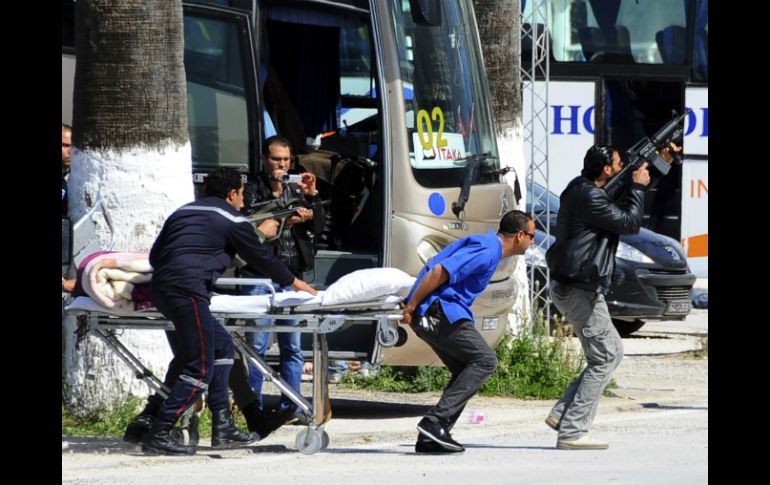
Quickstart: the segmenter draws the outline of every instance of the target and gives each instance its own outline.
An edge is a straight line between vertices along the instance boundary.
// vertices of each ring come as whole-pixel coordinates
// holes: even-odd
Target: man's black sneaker
[[[434,441],[435,442],[448,449],[457,452],[464,451],[464,446],[454,440],[446,429],[436,421],[433,421],[427,418],[423,418],[417,425],[417,429],[421,435]]]
[[[428,439],[423,436],[419,436],[417,441],[415,445],[415,452],[422,454],[438,454],[459,453],[465,450],[455,450],[447,448],[432,440],[433,439]]]

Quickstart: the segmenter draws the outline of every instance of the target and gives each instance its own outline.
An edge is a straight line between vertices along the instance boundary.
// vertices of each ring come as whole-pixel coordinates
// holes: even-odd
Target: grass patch
[[[62,404],[62,435],[75,436],[103,436],[107,437],[122,436],[128,423],[140,412],[144,401],[138,397],[131,397],[118,405],[114,412],[108,412],[102,409],[83,416],[73,414]]]
[[[559,398],[568,385],[580,372],[582,365],[582,358],[571,351],[567,345],[567,338],[561,322],[557,322],[553,337],[548,336],[548,327],[542,312],[536,315],[534,325],[517,336],[506,335],[497,347],[498,367],[480,390],[480,395],[491,396],[507,396],[532,399],[554,399]]]
[[[84,416],[79,416],[72,413],[62,404],[62,436],[93,436],[122,438],[128,424],[143,408],[145,400],[139,397],[132,396],[120,403],[113,412],[99,410]],[[199,413],[199,433],[201,437],[210,437],[212,422],[211,414],[207,409]],[[246,429],[245,420],[239,412],[233,410],[233,415],[236,425],[242,429]]]
[[[557,323],[556,337],[548,337],[543,316],[541,312],[536,319],[534,327],[515,337],[508,335],[497,345],[496,352],[499,362],[496,370],[480,390],[480,395],[491,396],[508,396],[535,399],[557,399],[568,385],[580,372],[582,365],[582,358],[570,351],[566,344],[568,332],[561,330],[561,322]],[[377,375],[365,377],[355,374],[345,375],[340,383],[345,387],[355,389],[364,389],[391,392],[411,392],[442,391],[449,381],[450,373],[443,367],[405,367],[383,366]]]
[[[415,393],[431,391],[440,391],[447,385],[451,377],[447,368],[427,366],[419,367],[383,366],[375,376],[364,377],[358,374],[345,374],[339,384],[350,389],[364,389],[391,392]]]

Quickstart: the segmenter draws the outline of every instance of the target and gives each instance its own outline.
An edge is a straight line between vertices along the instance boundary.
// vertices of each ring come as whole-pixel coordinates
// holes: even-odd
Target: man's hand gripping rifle
[[[612,198],[616,198],[623,191],[619,188],[625,186],[632,172],[636,171],[645,161],[649,162],[648,167],[655,169],[650,171],[651,176],[658,178],[664,176],[669,172],[672,163],[681,164],[682,160],[678,154],[671,150],[669,152],[673,160],[669,163],[661,157],[660,151],[669,148],[671,142],[681,146],[683,131],[682,121],[691,111],[688,107],[679,117],[673,112],[674,118],[665,125],[651,137],[645,137],[626,151],[626,163],[623,169],[603,186]]]
[[[280,205],[275,201],[267,201],[257,205],[257,212],[245,217],[257,228],[263,221],[270,219],[275,219],[279,221],[279,225],[276,236],[267,239],[263,242],[268,243],[278,239],[285,228],[286,222],[289,218],[297,214],[297,209],[303,207],[312,210],[318,207],[329,205],[331,201],[330,200],[313,203],[304,203],[297,199],[291,199],[286,205]]]

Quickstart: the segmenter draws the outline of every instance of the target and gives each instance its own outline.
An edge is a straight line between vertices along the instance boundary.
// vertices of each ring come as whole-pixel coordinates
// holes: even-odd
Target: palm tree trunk
[[[526,162],[524,157],[522,133],[522,95],[519,71],[520,57],[520,0],[474,0],[474,10],[477,21],[490,93],[492,108],[495,120],[497,141],[502,167],[514,167],[515,173],[509,172],[506,176],[506,180],[512,187],[517,174],[524,201],[526,198],[525,190]],[[509,318],[509,327],[515,333],[527,322],[530,309],[528,282],[525,263],[523,257],[517,257],[517,264],[512,276],[515,280],[518,291]],[[524,207],[516,205],[520,210]]]
[[[148,252],[169,213],[193,199],[190,144],[187,129],[186,84],[183,62],[183,25],[181,0],[77,0],[76,5],[76,64],[73,106],[73,157],[69,185],[69,215],[74,221],[82,216],[100,195],[113,228],[114,251]],[[147,387],[95,337],[88,337],[75,348],[73,320],[69,319],[66,330],[69,337],[65,343],[65,398],[73,412],[84,413],[111,408],[130,394],[147,395]],[[151,356],[155,359],[147,362],[151,370],[162,377],[171,355],[162,331],[126,331],[120,340],[142,358]],[[106,224],[99,224],[100,241],[106,245],[111,236]]]

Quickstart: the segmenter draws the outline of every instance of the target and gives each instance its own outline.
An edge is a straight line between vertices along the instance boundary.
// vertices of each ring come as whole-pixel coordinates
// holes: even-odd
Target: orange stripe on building
[[[708,257],[708,234],[703,234],[690,237],[683,241],[683,245],[686,249],[687,257]]]

